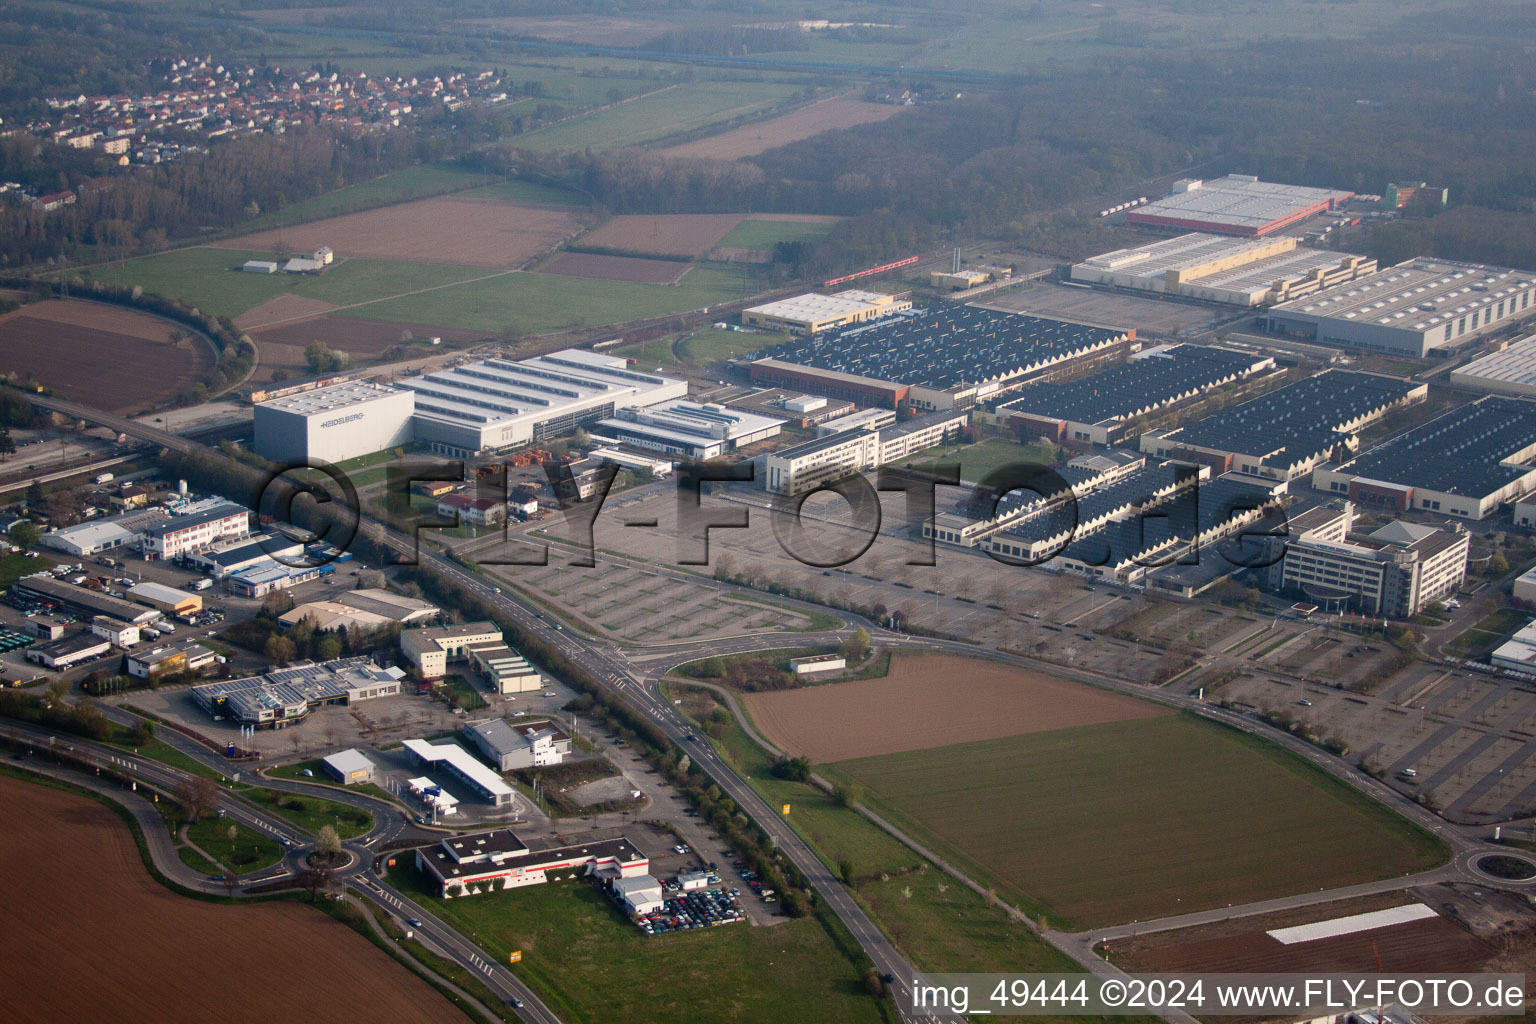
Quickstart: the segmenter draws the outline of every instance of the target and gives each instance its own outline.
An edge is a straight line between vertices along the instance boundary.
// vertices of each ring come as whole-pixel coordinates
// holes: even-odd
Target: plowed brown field
[[[690,157],[734,160],[759,154],[773,148],[814,136],[822,132],[885,120],[904,109],[896,105],[865,102],[846,96],[838,96],[812,104],[784,115],[754,124],[750,124],[713,136],[660,150],[661,155],[672,157]]]
[[[580,223],[574,209],[469,197],[441,196],[335,217],[282,229],[260,232],[220,242],[218,248],[275,253],[281,246],[294,253],[330,246],[339,258],[351,257],[513,269],[551,248],[576,231]]]
[[[745,694],[746,707],[760,731],[779,748],[821,763],[1088,725],[1167,715],[1173,713],[1157,706],[1041,674],[977,659],[928,654],[893,656],[888,677],[782,691]]]
[[[111,412],[134,412],[167,398],[201,378],[211,369],[214,360],[206,342],[190,335],[173,342],[171,334],[184,332],[171,322],[119,307],[84,301],[47,301],[29,304],[0,318],[0,370],[28,377],[57,390],[63,397],[85,400]]]
[[[581,239],[580,246],[660,255],[697,257],[711,249],[743,220],[745,214],[674,214],[670,215],[622,215],[614,217]]]
[[[145,871],[131,835],[116,814],[86,798],[0,776],[0,795],[10,819],[0,846],[0,874],[12,882],[0,913],[0,975],[4,980],[0,1021],[112,1021],[118,1024],[200,1021],[333,1024],[338,1021],[464,1022],[464,1014],[364,938],[315,910],[295,903],[223,907],[178,896],[153,882]]]

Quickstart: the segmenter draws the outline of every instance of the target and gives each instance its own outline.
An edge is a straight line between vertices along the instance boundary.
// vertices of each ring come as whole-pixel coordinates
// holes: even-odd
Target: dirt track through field
[[[514,269],[573,234],[580,225],[578,211],[572,208],[458,196],[439,196],[243,236],[218,243],[217,248],[262,252],[310,253],[323,246],[331,247],[339,258],[350,257]]]
[[[0,875],[12,881],[0,915],[0,977],[4,979],[0,1021],[111,1021],[115,1024],[164,1024],[168,1021],[218,1021],[224,1024],[332,1024],[341,1021],[435,1022],[465,1024],[460,1010],[357,933],[314,909],[294,903],[223,907],[175,895],[148,877],[129,831],[115,813],[83,797],[0,776],[0,794],[9,818],[0,849]]]
[[[539,273],[607,280],[625,281],[656,284],[676,284],[691,268],[690,264],[667,260],[659,260],[576,252],[562,252],[539,268]]]
[[[745,695],[746,707],[760,731],[779,748],[821,763],[1088,725],[1167,715],[1173,713],[1157,706],[1042,674],[976,659],[927,654],[894,656],[888,677]]]

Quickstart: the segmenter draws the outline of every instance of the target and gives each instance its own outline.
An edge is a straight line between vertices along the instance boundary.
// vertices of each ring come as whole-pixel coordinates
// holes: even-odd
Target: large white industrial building
[[[1525,397],[1536,397],[1536,333],[1512,342],[1502,350],[1474,360],[1451,373],[1450,381],[1454,385],[1497,394]]]
[[[1536,295],[1536,274],[1526,271],[1424,257],[1418,257],[1325,293],[1277,305],[1267,315],[1267,325],[1272,332],[1321,344],[1423,358],[1433,351],[1466,344],[1532,313],[1532,302]]]
[[[564,436],[626,408],[649,406],[687,396],[687,381],[633,370],[623,358],[584,350],[570,349],[521,360],[489,359],[398,382],[415,395],[416,438],[429,442],[434,450],[453,455],[510,449],[548,438]]]
[[[679,400],[649,407],[620,409],[615,416],[602,419],[589,429],[594,437],[704,460],[778,435],[785,421],[774,417],[733,409],[717,404]]]
[[[267,401],[254,406],[254,443],[257,454],[277,463],[294,463],[309,459],[337,463],[412,441],[414,404],[412,393],[364,381],[351,382]]]
[[[1260,181],[1256,176],[1232,174],[1216,180],[1182,179],[1174,184],[1169,195],[1127,214],[1128,223],[1252,237],[1265,235],[1327,210],[1352,197],[1355,193]]]
[[[1374,258],[1339,252],[1299,247],[1300,240],[1294,236],[1238,237],[1196,232],[1095,256],[1073,266],[1070,275],[1074,281],[1249,307],[1295,299],[1373,273],[1378,268]]]

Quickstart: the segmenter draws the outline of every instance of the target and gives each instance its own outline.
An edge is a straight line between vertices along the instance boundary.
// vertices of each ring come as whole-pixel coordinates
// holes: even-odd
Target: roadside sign
[[[509,961],[513,963],[521,962],[522,957],[522,950],[514,950],[509,953]]]
[[[791,811],[791,804],[786,803],[782,805],[781,813],[785,816],[789,815]]]

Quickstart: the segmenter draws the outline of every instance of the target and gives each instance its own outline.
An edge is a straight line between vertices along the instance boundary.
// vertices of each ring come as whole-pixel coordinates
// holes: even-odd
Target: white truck
[[[114,479],[114,474],[109,472],[99,474],[93,478],[93,482],[98,485],[107,483]]]
[[[213,585],[213,581],[208,578],[202,578],[189,585],[189,589],[196,591],[200,591],[208,589]]]

